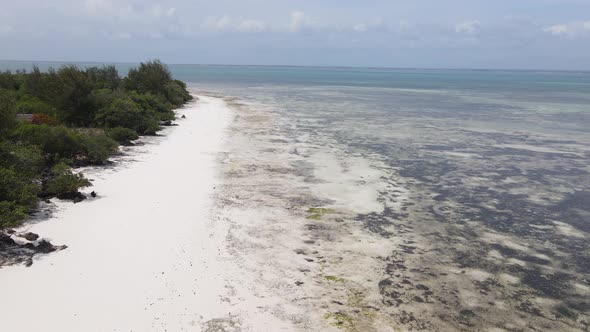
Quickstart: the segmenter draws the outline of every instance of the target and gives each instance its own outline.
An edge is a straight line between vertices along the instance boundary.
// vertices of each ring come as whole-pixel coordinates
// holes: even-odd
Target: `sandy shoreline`
[[[97,191],[99,197],[77,204],[57,202],[57,210],[49,220],[24,226],[23,229],[38,233],[56,243],[68,244],[69,249],[36,259],[32,267],[11,266],[0,269],[0,308],[3,329],[15,331],[182,331],[192,326],[199,331],[205,322],[230,315],[231,309],[221,296],[227,292],[223,279],[223,266],[224,234],[223,225],[212,223],[210,218],[214,189],[219,181],[215,160],[223,144],[225,130],[232,117],[231,111],[221,99],[203,96],[199,101],[178,111],[178,116],[186,115],[187,119],[179,119],[179,126],[165,130],[164,137],[149,138],[145,144],[123,159],[129,159],[113,169],[88,169],[84,173],[95,182],[89,190]]]
[[[368,156],[364,150],[348,150],[341,142],[324,135],[326,128],[313,117],[304,123],[305,114],[279,113],[279,105],[251,100],[207,95],[178,113],[188,116],[178,127],[166,129],[163,137],[146,138],[146,144],[132,148],[114,168],[85,169],[100,197],[80,204],[60,203],[52,219],[22,229],[39,233],[57,245],[66,244],[69,249],[37,259],[32,267],[14,266],[0,269],[0,291],[7,300],[0,303],[2,326],[15,331],[227,331],[323,331],[490,330],[547,330],[576,331],[587,322],[585,313],[575,320],[550,313],[563,301],[545,292],[571,292],[568,301],[584,301],[590,291],[581,278],[568,283],[555,279],[544,284],[540,270],[526,267],[534,261],[545,262],[545,272],[555,268],[535,243],[470,222],[471,231],[462,223],[443,223],[449,211],[457,211],[460,205],[444,205],[425,184],[422,171],[393,162],[379,153]],[[557,231],[567,233],[569,243],[585,239],[563,223]],[[477,255],[475,260],[457,249]]]

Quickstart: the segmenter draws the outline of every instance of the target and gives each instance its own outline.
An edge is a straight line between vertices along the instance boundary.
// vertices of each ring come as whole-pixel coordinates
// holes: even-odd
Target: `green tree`
[[[86,73],[90,81],[93,85],[93,89],[105,89],[114,90],[118,89],[121,83],[121,79],[119,75],[118,71],[114,65],[107,65],[109,66],[97,67],[90,67],[86,69]]]
[[[4,89],[0,89],[0,138],[7,135],[10,132],[16,127],[17,123],[15,104],[16,99],[15,97],[15,93]]]
[[[83,126],[88,126],[94,118],[95,109],[90,101],[89,96],[92,91],[92,83],[88,78],[86,73],[76,66],[72,65],[68,65],[60,68],[57,73],[58,80],[55,84],[61,89],[57,96],[58,108],[61,113],[61,120],[68,124]]]
[[[127,77],[124,81],[124,87],[128,90],[137,91],[141,93],[145,93],[149,92],[153,94],[162,94],[165,85],[172,80],[172,76],[167,66],[157,59],[140,64],[137,68],[131,68],[128,73]]]

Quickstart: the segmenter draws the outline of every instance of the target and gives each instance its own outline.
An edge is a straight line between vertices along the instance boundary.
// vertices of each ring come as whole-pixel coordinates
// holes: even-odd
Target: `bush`
[[[0,201],[4,201],[13,202],[18,205],[23,207],[23,209],[30,209],[34,207],[38,200],[37,194],[38,192],[38,187],[28,179],[24,178],[11,169],[0,169]]]
[[[18,122],[16,117],[16,113],[15,104],[16,98],[15,93],[4,89],[0,89],[0,138],[6,135],[15,128]]]
[[[124,144],[129,144],[130,142],[139,138],[138,134],[134,130],[126,128],[121,127],[117,127],[115,128],[111,128],[106,130],[107,136],[121,144],[126,145]]]
[[[157,114],[152,109],[141,109],[138,104],[129,98],[121,98],[116,100],[108,106],[100,110],[97,115],[95,121],[100,125],[111,128],[120,127],[131,129],[141,134],[154,134],[159,128],[159,123]]]
[[[57,116],[57,112],[55,108],[47,103],[42,101],[38,98],[28,97],[21,97],[19,101],[16,104],[16,109],[17,113],[24,114],[42,114],[53,117]]]
[[[39,147],[35,146],[28,146],[14,143],[9,141],[0,142],[0,168],[11,169],[24,177],[31,178],[37,178],[41,172],[45,164],[45,160]]]
[[[54,195],[60,198],[65,198],[77,194],[80,188],[91,186],[91,182],[81,174],[74,174],[68,166],[64,163],[60,162],[51,169],[52,178],[47,181],[46,186],[46,193],[50,195]]]
[[[74,131],[63,126],[56,126],[25,124],[16,129],[14,135],[14,139],[28,145],[35,145],[40,147],[42,151],[46,154],[49,161],[54,162],[64,158],[74,158],[78,155],[84,153],[80,140],[79,135]]]
[[[27,217],[27,215],[24,208],[14,202],[0,201],[0,229],[7,227],[14,227],[16,226]]]
[[[112,155],[118,151],[118,143],[114,140],[108,137],[104,134],[97,134],[93,135],[80,135],[80,141],[84,151],[84,154],[88,161],[93,164],[99,164],[103,163]]]
[[[171,121],[175,119],[175,115],[173,111],[174,105],[167,101],[163,96],[159,96],[149,93],[141,94],[134,91],[129,94],[132,100],[138,104],[142,109],[154,111],[158,116],[159,121]]]

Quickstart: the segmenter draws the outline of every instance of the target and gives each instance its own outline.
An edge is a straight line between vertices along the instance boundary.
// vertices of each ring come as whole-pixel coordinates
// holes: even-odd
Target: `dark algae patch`
[[[515,115],[526,111],[518,107],[498,108],[483,104],[474,105],[468,119],[474,121],[474,128],[464,129],[463,117],[469,110],[447,110],[442,102],[440,110],[431,112],[420,109],[418,117],[396,109],[373,113],[367,120],[375,132],[347,131],[357,119],[354,110],[331,122],[330,128],[320,128],[324,134],[327,130],[348,151],[386,164],[381,181],[400,184],[408,190],[409,198],[402,200],[395,190],[381,191],[379,201],[385,205],[382,211],[355,215],[358,226],[375,235],[399,243],[389,256],[382,257],[384,278],[375,281],[382,298],[381,306],[403,330],[483,330],[495,327],[508,330],[587,330],[590,282],[588,278],[590,250],[590,175],[587,167],[590,163],[590,155],[579,148],[588,144],[590,135],[574,135],[575,139],[550,139],[536,123],[547,115],[527,113],[528,119]],[[501,120],[518,121],[521,131],[493,128]],[[490,128],[480,127],[479,120],[492,124]],[[414,94],[420,100],[425,95]],[[587,114],[583,119],[590,122]]]

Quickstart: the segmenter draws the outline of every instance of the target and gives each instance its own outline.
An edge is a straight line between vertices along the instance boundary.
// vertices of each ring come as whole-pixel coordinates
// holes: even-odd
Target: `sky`
[[[0,60],[53,61],[135,62],[157,58],[168,63],[197,64],[356,66],[410,68],[458,68],[590,70],[590,0],[315,0],[167,0],[0,0]]]

